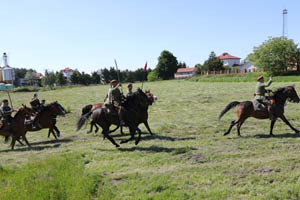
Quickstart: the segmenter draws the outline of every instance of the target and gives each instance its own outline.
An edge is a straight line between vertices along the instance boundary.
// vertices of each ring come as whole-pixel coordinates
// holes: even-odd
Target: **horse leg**
[[[115,142],[113,138],[109,136],[108,132],[110,131],[106,129],[107,130],[103,130],[102,133],[103,134],[105,138],[109,139],[109,141],[117,147],[120,147],[120,145]]]
[[[148,121],[145,121],[144,124],[147,129],[152,136],[153,134],[148,124]]]
[[[138,131],[139,135],[135,142],[135,146],[136,145],[140,142],[141,136],[142,131],[138,128],[136,130]]]
[[[24,146],[24,144],[18,139],[15,140],[18,141],[21,146]]]
[[[90,124],[90,130],[86,132],[88,134],[92,132],[93,130],[93,125],[94,125],[92,121]]]
[[[11,150],[14,150],[15,143],[16,141],[15,137],[12,137],[11,146]]]
[[[226,130],[228,131],[224,133],[224,136],[229,134],[234,125],[235,125],[240,121],[238,120],[233,120],[231,123],[231,124],[228,130]]]
[[[121,135],[124,135],[123,128],[123,126],[120,126],[120,131]]]
[[[280,117],[292,130],[296,132],[294,133],[299,133],[299,130],[298,130],[291,125],[284,115],[281,115]]]
[[[48,137],[49,139],[51,132],[49,127],[48,133]]]
[[[134,139],[134,136],[136,129],[134,129],[130,127],[129,128],[131,137],[129,139],[125,140],[123,140],[120,142],[121,144],[129,142],[129,141]]]
[[[277,119],[273,120],[272,119],[270,126],[270,136],[275,136],[273,134],[273,130],[276,120]]]
[[[98,124],[94,124],[95,128],[95,133],[97,133],[99,129],[97,125]]]
[[[244,120],[240,120],[237,126],[238,137],[239,136],[241,136],[240,131],[240,129],[243,124],[245,120],[244,118]]]
[[[23,138],[24,139],[26,144],[27,144],[30,149],[31,147],[31,146],[26,137],[24,133]]]
[[[53,127],[57,134],[57,137],[60,137],[60,132],[58,128],[57,128],[55,124]]]

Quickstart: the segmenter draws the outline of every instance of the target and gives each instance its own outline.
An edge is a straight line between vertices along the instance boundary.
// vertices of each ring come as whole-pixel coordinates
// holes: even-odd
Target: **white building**
[[[257,69],[253,64],[252,62],[246,62],[240,66],[240,71],[244,72],[246,70],[248,72],[255,72]]]
[[[175,79],[180,79],[189,78],[194,76],[196,71],[196,68],[178,68],[177,72],[175,74]]]
[[[73,70],[69,68],[66,68],[62,70],[61,71],[68,81],[70,80],[71,75],[72,75],[74,70]]]
[[[241,58],[233,56],[227,53],[224,53],[221,55],[217,57],[222,61],[224,66],[227,66],[231,68],[236,65],[237,66],[241,65],[240,64],[240,60]]]

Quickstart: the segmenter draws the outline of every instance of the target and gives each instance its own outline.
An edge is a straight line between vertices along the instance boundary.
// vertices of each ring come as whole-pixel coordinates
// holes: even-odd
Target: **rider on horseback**
[[[262,76],[258,77],[257,81],[258,81],[256,86],[255,93],[255,99],[266,106],[267,106],[268,112],[269,112],[269,116],[270,120],[274,120],[276,119],[274,115],[274,105],[270,103],[270,102],[265,96],[266,91],[265,88],[266,87],[270,86],[272,82],[272,75],[269,76],[269,81],[266,83],[264,83],[264,77]]]
[[[134,95],[133,94],[132,90],[133,86],[132,83],[129,83],[127,87],[128,87],[128,92],[126,96],[127,97]]]
[[[118,110],[118,114],[120,122],[120,125],[125,125],[125,123],[123,119],[123,106],[121,105],[122,103],[123,96],[120,91],[119,86],[121,86],[122,85],[115,80],[112,80],[110,83],[111,88],[110,86],[107,96],[107,97],[104,103],[105,107],[109,108],[110,107],[116,107]]]
[[[32,123],[32,127],[33,129],[37,128],[41,128],[40,124],[39,123],[40,114],[43,108],[43,106],[40,102],[38,98],[38,96],[36,92],[30,102],[30,104],[32,108],[35,112],[35,117]]]
[[[9,132],[12,138],[14,137],[14,135],[12,127],[12,118],[11,114],[14,110],[8,105],[8,100],[6,99],[5,98],[2,102],[2,104],[0,108],[1,119],[5,124],[6,122],[9,128]]]

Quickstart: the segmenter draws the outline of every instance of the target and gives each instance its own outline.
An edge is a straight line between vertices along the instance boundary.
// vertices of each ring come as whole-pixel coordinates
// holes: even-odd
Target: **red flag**
[[[144,71],[146,71],[147,67],[147,61],[144,67]]]

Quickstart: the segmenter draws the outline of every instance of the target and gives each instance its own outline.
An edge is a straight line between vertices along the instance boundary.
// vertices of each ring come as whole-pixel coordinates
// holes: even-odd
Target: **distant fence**
[[[264,69],[259,70],[255,69],[251,69],[247,70],[247,69],[242,70],[238,69],[227,69],[227,70],[211,71],[210,70],[201,72],[201,75],[215,75],[230,74],[242,74],[254,72],[264,72]]]

